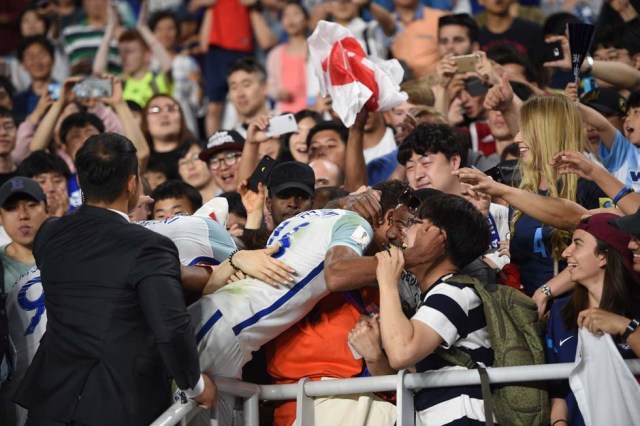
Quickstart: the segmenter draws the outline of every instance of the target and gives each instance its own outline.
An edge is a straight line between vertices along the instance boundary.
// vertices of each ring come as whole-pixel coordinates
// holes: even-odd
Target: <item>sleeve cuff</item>
[[[188,398],[192,399],[198,396],[203,393],[205,385],[204,382],[202,375],[201,374],[197,383],[193,388],[187,389],[184,390],[185,394]]]

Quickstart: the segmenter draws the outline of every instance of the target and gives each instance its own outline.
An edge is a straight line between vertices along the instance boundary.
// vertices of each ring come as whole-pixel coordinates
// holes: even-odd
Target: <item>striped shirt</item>
[[[85,22],[65,28],[62,35],[64,42],[64,50],[69,60],[69,64],[72,70],[77,70],[78,67],[88,68],[90,74],[93,62],[104,35],[105,28],[98,28],[90,26]],[[110,48],[108,54],[108,60],[107,69],[109,73],[116,74],[120,74],[121,70],[119,53],[117,41],[115,39],[110,42]]]
[[[481,300],[472,287],[454,283],[455,277],[446,276],[433,285],[423,297],[423,302],[413,318],[424,323],[439,334],[443,339],[442,347],[446,349],[455,346],[468,353],[474,361],[490,367],[493,363],[493,351],[490,346],[488,330]],[[443,425],[465,425],[484,424],[485,420],[483,404],[480,386],[460,386],[447,388],[425,389],[418,392],[415,397],[416,424]],[[418,372],[465,368],[451,365],[435,354],[431,354],[415,365]]]

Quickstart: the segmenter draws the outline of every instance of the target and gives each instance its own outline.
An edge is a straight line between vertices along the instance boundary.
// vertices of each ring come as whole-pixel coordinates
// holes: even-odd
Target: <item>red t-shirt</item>
[[[218,47],[229,50],[253,52],[253,37],[248,8],[240,4],[239,0],[218,0],[216,4],[210,8],[211,18],[211,27],[209,37],[209,45]]]

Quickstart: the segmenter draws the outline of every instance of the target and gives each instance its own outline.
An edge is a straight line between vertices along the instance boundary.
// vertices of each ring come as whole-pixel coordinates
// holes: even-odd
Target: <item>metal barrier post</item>
[[[259,426],[259,402],[258,393],[254,393],[251,397],[245,399],[243,403],[244,419],[244,426]]]
[[[409,390],[405,385],[405,377],[408,373],[408,370],[404,369],[398,372],[396,376],[397,378],[397,387],[396,391],[397,399],[397,425],[408,426],[414,426],[415,419],[414,404],[414,396],[413,391]]]
[[[305,388],[305,384],[311,381],[309,378],[304,378],[298,381],[296,403],[296,426],[314,426],[315,419],[314,412],[314,399],[306,395]]]

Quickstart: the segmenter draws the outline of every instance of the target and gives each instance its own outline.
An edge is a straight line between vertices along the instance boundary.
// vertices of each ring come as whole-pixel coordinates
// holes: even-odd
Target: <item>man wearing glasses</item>
[[[223,192],[235,191],[237,187],[238,166],[241,157],[244,140],[240,134],[233,130],[223,130],[217,132],[210,137],[206,149],[200,152],[199,158],[207,163],[217,185]]]

